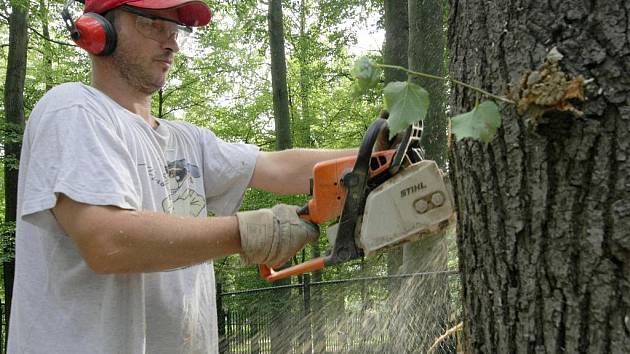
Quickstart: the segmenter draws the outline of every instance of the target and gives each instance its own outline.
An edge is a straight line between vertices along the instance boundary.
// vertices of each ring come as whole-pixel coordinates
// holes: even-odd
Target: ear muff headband
[[[114,50],[116,46],[116,32],[114,26],[104,17],[96,13],[86,13],[81,16],[75,21],[72,20],[69,10],[69,7],[75,0],[69,0],[66,4],[61,14],[64,21],[70,33],[73,40],[78,46],[92,54],[100,56],[110,55]]]

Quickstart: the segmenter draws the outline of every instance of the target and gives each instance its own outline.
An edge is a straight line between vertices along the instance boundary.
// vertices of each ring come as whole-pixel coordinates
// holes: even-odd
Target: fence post
[[[250,316],[250,353],[255,354],[260,354],[260,338],[259,329],[260,315],[259,313],[255,316]]]
[[[302,353],[312,354],[313,350],[312,333],[311,298],[310,274],[303,274],[303,290],[304,312],[304,324],[303,341],[302,339],[303,347]]]
[[[7,343],[4,339],[8,337],[8,333],[6,323],[5,325],[4,308],[5,304],[1,302],[0,303],[0,353],[6,353],[5,348],[5,343]]]
[[[221,283],[217,282],[216,285],[216,297],[217,319],[218,328],[219,350],[220,353],[227,353],[227,339],[225,335],[226,334],[225,313],[223,308],[222,297],[222,287]]]

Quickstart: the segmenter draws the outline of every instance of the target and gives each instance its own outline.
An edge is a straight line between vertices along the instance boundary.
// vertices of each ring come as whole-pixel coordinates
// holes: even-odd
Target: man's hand
[[[300,218],[297,213],[299,207],[282,204],[278,204],[272,208],[241,212],[237,213],[241,242],[241,259],[247,264],[264,264],[268,266],[278,266],[283,264],[302,248],[306,243],[316,241],[319,235],[318,226]]]

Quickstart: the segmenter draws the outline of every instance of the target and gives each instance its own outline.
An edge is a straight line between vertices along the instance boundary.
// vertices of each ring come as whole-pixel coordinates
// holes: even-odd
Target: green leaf
[[[390,82],[384,89],[384,99],[385,107],[389,113],[388,123],[390,134],[389,138],[391,139],[397,134],[407,128],[408,126],[425,118],[429,104],[429,95],[427,91],[421,87],[411,82]]]
[[[353,88],[354,94],[362,94],[366,91],[376,86],[380,80],[381,70],[375,66],[374,62],[366,56],[361,56],[355,63],[351,71],[352,76],[356,79],[356,84]]]
[[[496,131],[501,125],[501,117],[497,105],[492,101],[485,101],[475,107],[472,111],[456,116],[451,119],[452,125],[452,130],[458,141],[464,138],[468,137],[488,143],[494,138]]]

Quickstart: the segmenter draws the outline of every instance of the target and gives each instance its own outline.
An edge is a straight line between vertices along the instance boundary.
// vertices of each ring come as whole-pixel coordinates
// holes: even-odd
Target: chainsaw
[[[421,122],[409,126],[403,133],[399,143],[393,149],[374,151],[374,146],[387,121],[379,117],[369,127],[363,139],[357,155],[318,163],[314,167],[311,182],[311,200],[298,212],[303,219],[319,224],[335,220],[326,230],[332,248],[326,255],[277,271],[265,265],[259,265],[260,276],[269,281],[274,281],[374,254],[435,233],[448,225],[454,214],[453,201],[443,175],[435,161],[424,160],[420,140],[423,131]]]

